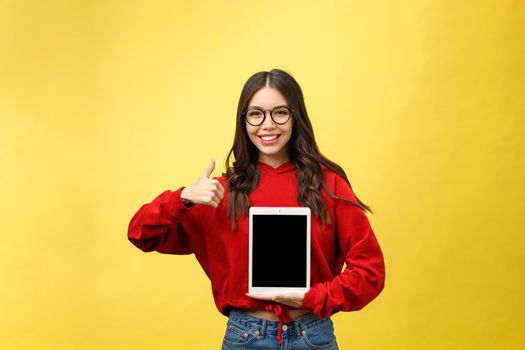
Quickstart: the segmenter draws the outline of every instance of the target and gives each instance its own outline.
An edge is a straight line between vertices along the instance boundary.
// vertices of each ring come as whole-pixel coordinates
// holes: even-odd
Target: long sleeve
[[[162,253],[173,254],[191,254],[193,251],[187,225],[183,220],[186,215],[195,208],[187,208],[182,201],[180,196],[183,186],[176,191],[166,190],[158,196],[150,203],[144,204],[135,214],[130,221],[128,229],[128,240],[144,252],[155,251]]]
[[[332,281],[314,284],[305,295],[301,308],[310,309],[317,317],[327,317],[339,311],[349,311],[360,310],[377,296],[383,290],[385,277],[384,261],[382,252],[366,215],[362,209],[342,200],[335,200],[335,224],[336,235],[346,266],[344,270],[335,276]],[[347,183],[342,180],[336,182],[335,194],[339,197],[357,202],[355,196]]]

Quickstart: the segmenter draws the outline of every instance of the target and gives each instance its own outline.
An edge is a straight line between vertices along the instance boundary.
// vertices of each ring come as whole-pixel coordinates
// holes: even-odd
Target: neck
[[[273,167],[274,168],[276,168],[288,161],[289,161],[289,156],[277,157],[274,156],[270,157],[264,155],[260,155],[259,158],[259,162],[261,162],[269,165]]]

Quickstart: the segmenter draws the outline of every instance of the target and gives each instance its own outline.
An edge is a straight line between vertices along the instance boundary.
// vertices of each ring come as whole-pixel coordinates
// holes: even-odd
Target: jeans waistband
[[[250,315],[239,309],[231,309],[229,316],[229,322],[235,323],[238,326],[259,331],[261,335],[267,334],[272,335],[277,335],[279,328],[279,321],[268,320]],[[329,317],[321,319],[310,313],[303,316],[293,321],[287,323],[283,323],[283,333],[288,331],[300,335],[302,331],[322,325],[328,322],[332,322]]]

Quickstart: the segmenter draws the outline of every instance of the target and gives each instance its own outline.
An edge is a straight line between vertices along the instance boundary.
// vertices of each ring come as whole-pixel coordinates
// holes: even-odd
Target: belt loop
[[[293,322],[294,330],[297,337],[301,336],[301,325],[299,320],[297,320]]]
[[[261,332],[261,336],[265,336],[266,335],[267,321],[268,320],[263,319],[262,322]]]

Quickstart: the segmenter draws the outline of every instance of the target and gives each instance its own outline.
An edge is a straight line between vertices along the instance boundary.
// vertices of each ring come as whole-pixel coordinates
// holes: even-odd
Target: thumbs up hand
[[[192,184],[184,188],[181,192],[181,198],[186,205],[193,204],[198,204],[209,205],[215,208],[217,208],[224,195],[224,189],[218,180],[209,178],[213,171],[215,166],[215,161],[212,160],[205,172]]]

